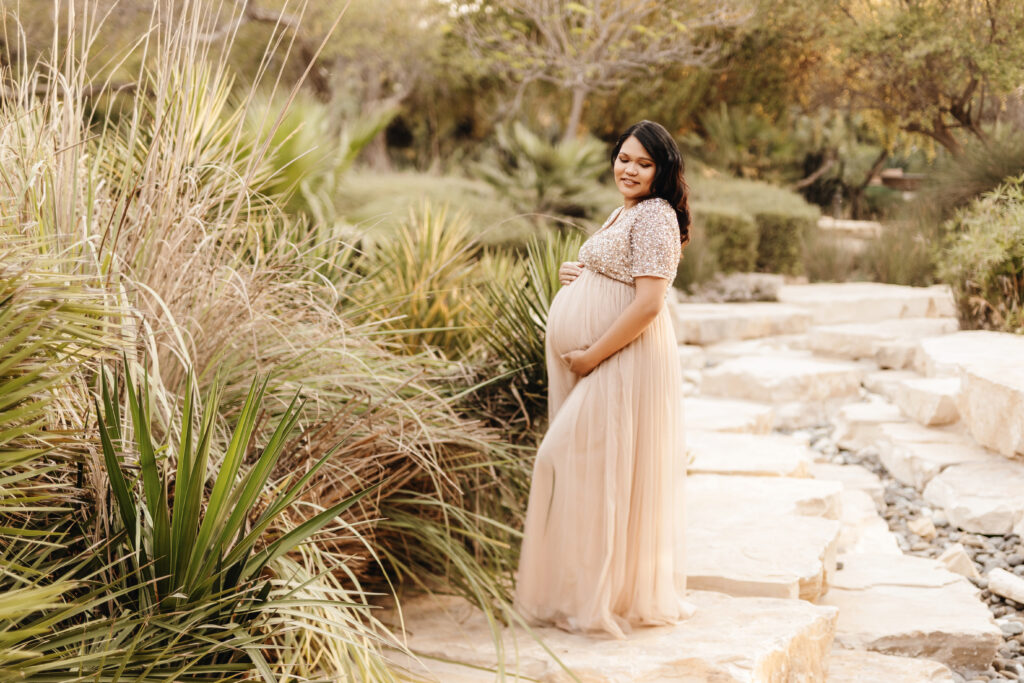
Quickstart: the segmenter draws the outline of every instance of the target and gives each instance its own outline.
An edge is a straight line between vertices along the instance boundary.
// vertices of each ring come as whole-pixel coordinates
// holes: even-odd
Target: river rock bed
[[[831,427],[824,426],[806,431],[812,447],[821,457],[837,464],[862,466],[878,476],[884,485],[884,508],[879,512],[896,536],[901,549],[906,554],[937,559],[951,544],[961,544],[981,577],[968,577],[981,591],[981,597],[990,609],[1005,639],[991,668],[981,674],[954,671],[956,683],[974,683],[984,681],[1024,681],[1024,605],[987,591],[988,583],[986,577],[990,570],[1001,568],[1024,578],[1024,541],[1016,534],[987,536],[963,531],[949,524],[943,511],[931,509],[917,490],[894,480],[881,462],[876,447],[866,447],[855,452],[839,448],[831,438]],[[921,531],[930,537],[934,527],[934,536],[929,538],[914,532],[910,526],[924,526]],[[931,524],[914,523],[924,518],[930,520]]]

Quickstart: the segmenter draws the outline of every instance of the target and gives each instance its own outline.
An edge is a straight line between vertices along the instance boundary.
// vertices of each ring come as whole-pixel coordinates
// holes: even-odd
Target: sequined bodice
[[[652,198],[640,202],[628,209],[618,209],[610,215],[600,230],[590,237],[581,247],[578,259],[588,269],[633,286],[637,276],[653,276],[674,280],[681,253],[679,230],[675,211],[665,199]]]

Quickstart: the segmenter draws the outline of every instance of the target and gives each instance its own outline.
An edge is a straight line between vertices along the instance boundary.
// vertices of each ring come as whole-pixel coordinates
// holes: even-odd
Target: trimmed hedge
[[[694,226],[700,226],[703,239],[707,241],[708,248],[714,253],[718,269],[724,272],[749,272],[754,270],[757,264],[759,236],[758,226],[751,215],[741,210],[695,202],[692,207]]]
[[[943,254],[939,268],[939,276],[953,288],[961,327],[965,329],[989,329],[1024,334],[1024,175],[1006,182],[995,190],[982,196],[960,211],[944,227],[950,232],[949,245]]]
[[[698,175],[691,180],[692,194],[704,205],[746,214],[752,217],[758,231],[756,269],[761,271],[791,274],[799,274],[802,270],[802,258],[805,235],[816,226],[820,213],[817,207],[809,204],[799,195],[789,190],[758,181],[719,177],[705,178]]]

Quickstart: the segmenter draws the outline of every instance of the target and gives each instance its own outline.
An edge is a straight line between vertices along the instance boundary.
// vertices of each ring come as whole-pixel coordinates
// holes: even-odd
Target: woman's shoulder
[[[634,213],[637,220],[658,221],[662,219],[670,219],[673,225],[676,221],[676,214],[675,209],[666,199],[659,197],[650,197],[637,203],[634,208]]]

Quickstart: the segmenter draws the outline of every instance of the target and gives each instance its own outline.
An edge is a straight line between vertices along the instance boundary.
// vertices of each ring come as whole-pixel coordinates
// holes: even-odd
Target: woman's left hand
[[[577,375],[584,376],[588,375],[599,364],[594,362],[586,351],[582,350],[573,350],[561,356],[562,360],[568,365],[570,370]]]

